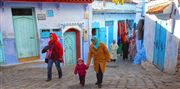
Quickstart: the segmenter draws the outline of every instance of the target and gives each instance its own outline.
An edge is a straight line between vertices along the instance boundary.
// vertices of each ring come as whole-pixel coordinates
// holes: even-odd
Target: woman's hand
[[[59,61],[62,61],[62,58],[59,58]]]

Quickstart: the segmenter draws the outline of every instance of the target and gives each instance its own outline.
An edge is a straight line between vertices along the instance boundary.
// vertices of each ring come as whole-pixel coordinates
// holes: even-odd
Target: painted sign
[[[46,20],[46,15],[44,14],[37,14],[38,21],[39,20]]]

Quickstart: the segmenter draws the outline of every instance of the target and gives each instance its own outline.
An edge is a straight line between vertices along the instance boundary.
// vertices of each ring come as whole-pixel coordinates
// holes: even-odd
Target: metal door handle
[[[30,37],[30,39],[34,39],[36,37]]]

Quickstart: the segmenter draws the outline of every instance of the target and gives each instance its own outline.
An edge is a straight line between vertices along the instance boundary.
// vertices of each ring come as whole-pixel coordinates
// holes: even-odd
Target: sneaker
[[[100,84],[98,84],[98,88],[101,88],[103,86]]]
[[[81,84],[83,88],[85,84],[82,83],[83,84]]]
[[[57,78],[61,79],[63,77],[61,76]]]

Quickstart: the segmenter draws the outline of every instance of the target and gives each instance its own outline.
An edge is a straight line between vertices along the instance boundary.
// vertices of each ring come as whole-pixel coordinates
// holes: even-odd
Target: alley
[[[46,68],[46,64],[42,62],[33,62],[35,63],[24,64],[6,68],[1,68],[0,74],[1,88],[2,89],[96,89],[95,82],[96,80],[92,65],[89,69],[86,78],[86,84],[84,88],[83,88],[79,85],[79,81],[77,75],[76,77],[73,73],[74,66],[65,66],[61,69],[63,69],[63,75],[62,79],[58,79],[57,76],[57,72],[55,68],[55,66],[53,70],[53,77],[52,81],[48,82],[44,81],[46,80],[46,72],[47,72]],[[172,76],[164,74],[161,72],[157,70],[158,71],[145,71],[145,69],[140,65],[134,65],[129,62],[119,61],[116,63],[108,63],[106,72],[105,72],[103,85],[101,89],[180,89],[180,81],[179,77]]]

